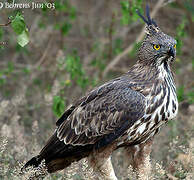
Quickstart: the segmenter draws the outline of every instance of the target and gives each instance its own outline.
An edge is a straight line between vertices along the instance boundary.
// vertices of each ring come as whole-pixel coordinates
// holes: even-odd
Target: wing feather
[[[109,82],[98,88],[92,91],[86,96],[79,101],[76,106],[71,106],[71,113],[67,110],[64,114],[60,119],[60,123],[56,123],[59,125],[57,129],[57,137],[66,144],[77,145],[82,145],[93,144],[104,139],[103,145],[106,141],[108,142],[114,140],[120,134],[124,133],[136,121],[142,117],[145,111],[146,100],[144,96],[140,93],[131,89],[128,83],[124,82],[117,78],[116,80]],[[65,118],[62,122],[63,116]],[[67,118],[67,114],[69,115]]]

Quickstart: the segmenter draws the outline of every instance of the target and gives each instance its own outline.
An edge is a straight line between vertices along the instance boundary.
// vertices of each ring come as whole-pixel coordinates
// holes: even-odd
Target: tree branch
[[[51,34],[51,36],[47,45],[47,46],[44,51],[40,59],[35,65],[35,67],[39,67],[42,63],[43,64],[44,61],[47,55],[49,50],[52,45],[53,36]]]
[[[9,23],[10,25],[12,21],[10,19],[8,22],[4,24],[0,24],[0,27],[4,27],[9,25]]]
[[[11,22],[10,18],[8,22],[4,24],[0,24],[0,27],[5,27],[11,24],[12,20]],[[0,42],[0,46],[4,46],[6,43],[7,42]]]
[[[114,58],[108,65],[105,69],[103,73],[103,77],[105,77],[108,72],[115,66],[117,65],[121,58],[125,57],[125,56],[133,50],[134,44],[135,44],[141,41],[141,39],[142,41],[145,33],[145,26],[144,26],[139,35],[135,41],[136,42],[130,45],[121,53]],[[154,18],[157,12],[162,6],[165,0],[159,0],[153,9],[151,13],[151,17]]]

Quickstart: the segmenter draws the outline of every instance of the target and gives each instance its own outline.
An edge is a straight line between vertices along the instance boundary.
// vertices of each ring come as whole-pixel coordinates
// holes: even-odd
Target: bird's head
[[[144,64],[147,65],[160,65],[163,63],[168,63],[173,62],[176,56],[176,40],[170,36],[162,32],[153,19],[150,18],[149,9],[148,5],[147,7],[146,5],[146,13],[147,19],[143,16],[141,15],[139,11],[137,11],[138,15],[142,18],[147,25],[146,28],[146,36],[143,42],[142,43],[138,53],[139,62]]]

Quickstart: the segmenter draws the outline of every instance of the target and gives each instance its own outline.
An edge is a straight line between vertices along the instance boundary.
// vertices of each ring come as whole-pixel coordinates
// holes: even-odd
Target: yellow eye
[[[176,48],[176,43],[174,46],[175,50]]]
[[[156,45],[156,44],[153,46],[155,50],[159,50],[160,49],[160,45]]]

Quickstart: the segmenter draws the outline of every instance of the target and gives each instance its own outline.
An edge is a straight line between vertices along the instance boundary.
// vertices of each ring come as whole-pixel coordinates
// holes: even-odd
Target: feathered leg
[[[117,180],[117,178],[114,171],[111,161],[111,155],[113,151],[115,146],[114,145],[112,146],[108,146],[108,147],[104,149],[99,152],[100,151],[94,151],[93,154],[92,152],[88,158],[89,165],[91,166],[96,174],[100,176],[99,180],[103,179],[104,180]]]
[[[125,158],[128,160],[127,166],[131,165],[133,169],[137,174],[138,178],[142,180],[148,180],[151,171],[150,156],[153,140],[154,139],[150,139],[144,143],[137,145],[123,148],[125,149],[125,155],[129,158]]]

